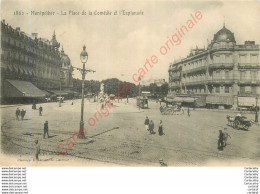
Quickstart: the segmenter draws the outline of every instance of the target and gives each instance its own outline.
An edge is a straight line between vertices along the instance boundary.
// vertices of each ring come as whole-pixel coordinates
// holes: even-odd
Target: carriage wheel
[[[239,129],[239,124],[240,124],[238,120],[235,120],[234,123],[234,127],[235,129]]]

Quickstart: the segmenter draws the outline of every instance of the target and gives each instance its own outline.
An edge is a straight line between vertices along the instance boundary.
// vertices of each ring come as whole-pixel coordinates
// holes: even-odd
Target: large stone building
[[[194,98],[194,103],[196,99],[203,106],[218,108],[236,108],[239,106],[251,106],[256,104],[256,98],[260,93],[260,45],[255,45],[255,41],[247,41],[242,45],[237,45],[234,34],[223,25],[223,28],[216,33],[213,39],[206,49],[201,49],[197,48],[191,50],[190,54],[185,58],[173,63],[169,67],[169,93],[174,96],[176,96],[181,101],[189,98]]]
[[[72,73],[73,69],[70,63],[70,59],[63,51],[59,51],[60,43],[57,42],[55,32],[52,37],[51,41],[37,37],[37,33],[32,33],[31,36],[21,31],[19,27],[15,29],[11,26],[5,23],[5,19],[1,23],[1,99],[5,98],[6,99],[23,97],[26,98],[33,98],[42,97],[50,91],[55,90],[57,91],[66,88],[70,88],[73,86],[72,81]]]

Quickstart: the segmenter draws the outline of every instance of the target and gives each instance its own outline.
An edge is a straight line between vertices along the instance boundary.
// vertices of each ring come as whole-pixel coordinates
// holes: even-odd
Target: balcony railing
[[[229,50],[234,48],[234,46],[232,45],[214,45],[212,48],[212,50],[216,50],[220,49],[223,50],[221,49],[225,50]]]
[[[260,84],[260,79],[256,80],[249,79],[245,80],[239,80],[239,84],[244,85],[255,85],[258,84],[256,85]]]
[[[170,76],[170,80],[172,81],[176,81],[181,79],[181,76],[180,75],[176,75],[174,76]]]
[[[234,79],[208,79],[207,82],[209,84],[233,84],[234,83]]]
[[[238,64],[239,68],[240,69],[260,69],[260,63],[240,63]]]
[[[183,74],[193,73],[202,71],[206,71],[206,68],[208,67],[204,66],[199,66],[201,67],[197,67],[190,69],[185,70],[184,69]]]
[[[233,69],[234,65],[233,63],[214,63],[209,65],[209,69]]]
[[[260,45],[236,45],[235,48],[242,49],[260,49]]]
[[[191,81],[185,82],[186,81],[182,82],[182,84],[187,86],[200,85],[204,85],[206,83],[205,80],[199,80],[195,81]]]

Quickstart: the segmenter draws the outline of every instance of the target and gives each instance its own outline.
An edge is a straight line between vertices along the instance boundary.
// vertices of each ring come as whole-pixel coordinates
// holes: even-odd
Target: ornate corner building
[[[185,103],[185,97],[193,97],[195,103],[195,99],[203,106],[211,108],[236,108],[239,106],[251,106],[256,104],[256,99],[260,94],[260,45],[255,45],[255,41],[245,41],[244,45],[237,45],[235,39],[234,33],[227,29],[225,26],[215,34],[213,40],[208,45],[207,49],[201,49],[197,48],[191,50],[190,54],[185,58],[173,63],[169,67],[169,94],[183,98]]]
[[[59,51],[60,44],[56,39],[55,31],[52,37],[51,41],[43,38],[38,38],[38,33],[32,33],[31,36],[21,31],[19,27],[15,29],[11,26],[5,23],[4,19],[1,23],[1,100],[4,99],[15,98],[16,100],[19,98],[33,98],[44,97],[48,90],[60,90],[66,88],[70,88],[73,86],[72,79],[72,74],[73,68],[71,65],[69,57],[63,51]]]
[[[71,64],[70,57],[69,59],[68,55],[64,52],[63,47],[60,54],[61,60],[61,87],[66,89],[74,87],[73,86],[73,77],[72,79],[73,66]]]

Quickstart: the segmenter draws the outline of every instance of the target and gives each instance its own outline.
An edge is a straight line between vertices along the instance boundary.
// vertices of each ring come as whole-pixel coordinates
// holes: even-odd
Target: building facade
[[[37,33],[34,33],[30,36],[25,33],[21,31],[19,27],[15,29],[11,26],[5,23],[5,19],[1,23],[1,82],[3,86],[6,80],[16,80],[16,84],[19,81],[27,82],[31,83],[38,88],[42,90],[60,89],[61,81],[64,87],[72,87],[72,73],[73,69],[70,63],[69,57],[65,54],[63,50],[59,51],[60,44],[56,39],[55,31],[50,41],[46,39],[37,37]],[[1,87],[1,94],[5,94],[5,87]],[[64,65],[64,59],[69,60],[69,64]]]
[[[169,92],[171,95],[182,96],[192,96],[204,99],[205,106],[217,108],[237,108],[237,106],[251,106],[256,104],[256,98],[260,93],[260,45],[255,45],[255,41],[245,41],[245,45],[237,45],[235,39],[234,34],[224,26],[224,27],[215,34],[213,39],[206,49],[193,49],[187,57],[171,64],[168,71],[169,73]]]

